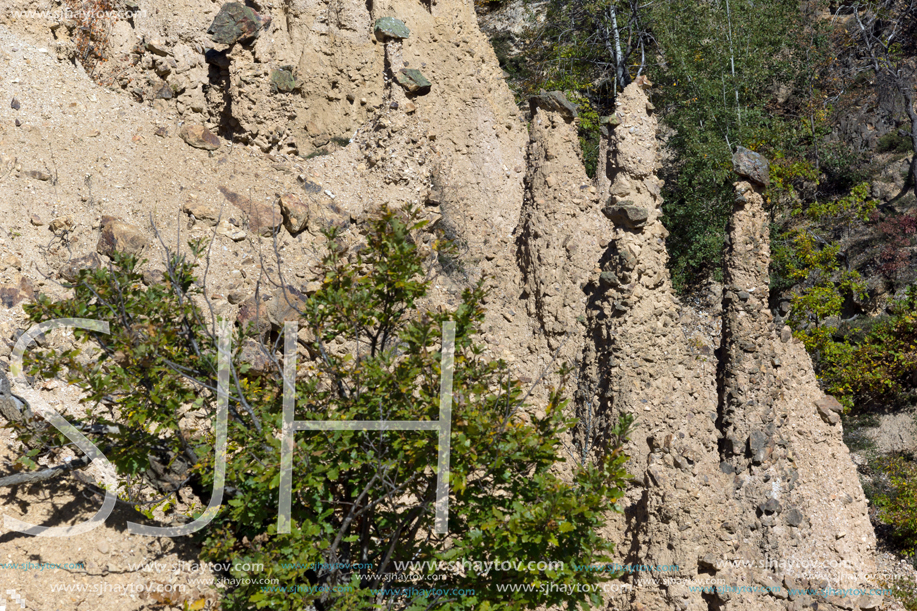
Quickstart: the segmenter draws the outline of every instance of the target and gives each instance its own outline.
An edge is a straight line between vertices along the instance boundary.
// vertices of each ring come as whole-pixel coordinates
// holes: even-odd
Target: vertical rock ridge
[[[594,274],[594,266],[608,240],[609,224],[600,213],[597,197],[580,159],[577,131],[570,115],[564,115],[562,106],[537,105],[537,97],[533,103],[533,116],[528,154],[525,197],[520,216],[520,228],[517,234],[517,256],[523,273],[529,314],[540,328],[542,340],[550,352],[558,351],[557,364],[578,358],[583,329],[582,314],[586,297],[583,289]]]
[[[767,173],[766,161],[747,151],[736,162],[737,170],[754,178],[737,183],[735,213],[729,227],[721,363],[691,349],[682,322],[683,308],[674,297],[668,272],[657,165],[656,121],[647,111],[646,93],[634,83],[619,95],[614,129],[609,138],[609,196],[601,211],[615,226],[608,247],[597,257],[600,264],[587,285],[586,325],[575,404],[581,421],[577,442],[581,449],[600,453],[608,427],[624,413],[637,417],[637,427],[626,447],[635,484],[626,494],[624,515],[611,517],[607,534],[616,541],[620,562],[642,567],[624,577],[634,588],[610,601],[618,607],[646,610],[792,610],[816,601],[820,608],[839,608],[872,604],[867,600],[802,595],[787,599],[788,588],[856,587],[873,564],[874,535],[867,518],[865,500],[838,425],[820,417],[816,403],[824,401],[805,350],[783,330],[776,330],[768,308],[769,226],[762,193]],[[823,562],[817,574],[800,567]],[[712,579],[723,588],[701,591]]]
[[[611,180],[603,212],[615,225],[612,243],[602,258],[602,272],[595,284],[587,317],[590,342],[586,342],[577,400],[581,418],[588,417],[589,406],[596,405],[605,423],[615,422],[622,413],[637,417],[637,427],[626,449],[631,458],[628,468],[638,484],[628,492],[625,516],[614,520],[611,530],[625,535],[617,541],[621,560],[627,564],[679,568],[670,572],[633,572],[626,579],[635,589],[614,602],[621,607],[656,609],[707,609],[703,595],[676,581],[689,579],[706,570],[699,559],[719,550],[719,543],[708,536],[717,530],[725,504],[723,473],[718,470],[714,366],[706,357],[689,351],[667,268],[666,231],[661,222],[661,181],[654,175],[658,165],[655,118],[648,113],[646,92],[635,82],[620,94],[608,146]]]

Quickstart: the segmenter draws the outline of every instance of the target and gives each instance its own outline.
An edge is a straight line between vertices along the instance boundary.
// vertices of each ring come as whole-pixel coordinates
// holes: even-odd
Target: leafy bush
[[[257,579],[276,579],[278,586],[242,585],[226,594],[224,609],[301,609],[313,603],[317,609],[520,609],[557,605],[601,606],[601,597],[569,587],[609,579],[606,573],[576,571],[575,566],[607,562],[613,546],[598,534],[608,511],[619,511],[626,476],[621,446],[607,447],[599,457],[564,467],[560,439],[573,427],[559,389],[553,389],[542,415],[526,406],[527,395],[502,361],[487,360],[475,338],[483,317],[481,283],[465,291],[456,310],[424,311],[419,305],[429,286],[412,236],[423,227],[415,217],[385,210],[368,223],[365,250],[349,254],[331,230],[320,267],[322,286],[314,295],[290,297],[299,309],[299,343],[306,358],[295,379],[296,421],[360,420],[433,421],[439,416],[442,328],[446,320],[456,323],[448,535],[435,534],[433,524],[438,448],[435,434],[411,431],[330,431],[297,433],[293,455],[292,528],[288,534],[277,534],[282,412],[280,373],[259,374],[242,361],[236,347],[230,386],[230,414],[226,489],[228,500],[202,538],[204,560],[265,565]],[[207,425],[215,416],[216,354],[212,313],[201,309],[202,288],[195,277],[196,263],[174,253],[169,259],[168,285],[143,287],[136,258],[118,255],[109,269],[81,271],[72,298],[55,302],[43,296],[27,310],[35,323],[62,317],[85,317],[108,321],[113,333],[74,332],[80,348],[100,351],[99,359],[86,359],[79,349],[39,351],[29,365],[43,377],[62,375],[85,390],[87,434],[100,443],[127,483],[134,503],[150,496],[144,474],[152,459],[168,465],[187,458],[193,485],[206,502],[214,477],[214,439]],[[472,564],[458,571],[436,570],[436,561],[521,563],[522,569],[486,571]],[[625,437],[633,421],[623,419],[614,430],[616,440]],[[527,584],[532,591],[499,592],[504,584]],[[563,564],[529,569],[527,562],[549,560]],[[408,569],[402,562],[434,562]],[[237,348],[247,332],[236,329]]]
[[[890,493],[878,495],[874,502],[879,509],[878,517],[884,523],[893,527],[894,536],[900,545],[902,553],[907,556],[914,556],[917,552],[917,464],[897,455],[883,461],[882,469],[889,481]]]
[[[830,347],[822,352],[817,362],[818,371],[828,390],[848,406],[863,410],[875,405],[900,403],[917,378],[917,287],[909,287],[905,296],[894,304],[891,315],[872,324],[862,340],[858,341],[853,336],[837,337],[824,343]]]
[[[849,145],[843,142],[830,142],[823,146],[821,153],[821,168],[825,173],[826,181],[823,185],[829,192],[836,193],[847,191],[854,186],[867,180],[870,171],[867,165],[867,158],[865,154],[857,152]]]
[[[877,142],[877,151],[880,153],[907,153],[913,150],[913,143],[911,138],[895,132],[891,132],[879,138]]]

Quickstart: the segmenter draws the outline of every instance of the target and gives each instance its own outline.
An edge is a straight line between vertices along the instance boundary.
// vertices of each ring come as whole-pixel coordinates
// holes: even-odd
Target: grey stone
[[[600,273],[600,282],[601,286],[608,288],[609,287],[616,287],[620,285],[620,281],[615,273],[610,271]]]
[[[787,523],[791,526],[797,527],[803,522],[804,516],[797,508],[793,507],[788,511],[786,515]]]
[[[543,92],[537,96],[533,96],[529,98],[530,107],[533,114],[536,108],[541,108],[548,111],[557,112],[568,122],[570,122],[579,115],[578,114],[576,106],[567,100],[566,96],[561,91],[553,91],[549,92]]]
[[[79,276],[79,272],[85,269],[96,270],[100,268],[102,264],[100,259],[96,253],[89,254],[72,260],[63,266],[58,272],[60,277],[68,282],[75,282]]]
[[[322,190],[322,186],[318,184],[312,182],[306,179],[303,183],[303,188],[307,193],[314,194],[319,194]]]
[[[410,35],[410,31],[404,22],[399,19],[392,17],[383,17],[376,20],[374,24],[373,31],[378,40],[384,41],[390,39],[399,40],[407,39]]]
[[[755,462],[758,463],[762,462],[764,458],[766,449],[770,440],[765,432],[758,430],[751,431],[748,441],[749,450]]]
[[[862,595],[857,602],[859,608],[865,611],[872,611],[880,608],[883,601],[882,597],[877,595]]]
[[[757,346],[755,342],[751,340],[743,339],[739,340],[738,344],[741,349],[746,352],[757,352]]]
[[[622,123],[620,119],[617,115],[613,114],[612,115],[602,116],[600,120],[600,124],[609,128],[613,129]]]
[[[145,270],[142,274],[142,281],[147,286],[164,285],[167,280],[165,273],[160,270]]]
[[[115,252],[138,256],[142,253],[148,243],[147,239],[143,232],[138,228],[117,218],[104,215],[101,219],[101,234],[97,244],[97,252],[102,255],[113,256]]]
[[[213,41],[219,44],[229,45],[257,37],[263,29],[269,25],[270,21],[269,17],[264,18],[251,8],[239,2],[230,2],[223,5],[207,31]]]
[[[52,176],[48,173],[40,170],[31,170],[26,172],[25,171],[25,175],[33,179],[46,182],[51,180]]]
[[[766,188],[769,184],[769,164],[766,158],[758,153],[749,150],[743,147],[739,146],[733,156],[733,166],[736,173]]]
[[[619,255],[620,261],[623,267],[628,270],[631,270],[635,268],[638,262],[637,257],[628,250],[624,249],[619,251]]]
[[[306,309],[308,301],[308,296],[303,292],[291,286],[284,288],[279,288],[274,292],[267,311],[270,322],[278,329],[283,328],[285,322],[293,322],[299,320]]]
[[[0,370],[0,412],[8,422],[19,422],[23,419],[23,415],[30,416],[31,414],[28,404],[25,400],[11,393],[11,386],[6,373]]]
[[[788,326],[784,326],[780,332],[780,338],[782,343],[788,343],[792,338],[792,329]]]
[[[274,369],[275,365],[262,343],[250,338],[243,340],[239,356],[240,361],[248,366],[248,373],[261,376],[271,373]]]
[[[18,110],[21,108],[21,104],[17,98],[13,97],[11,103],[11,108],[14,110]]]
[[[617,226],[622,226],[628,229],[634,230],[641,229],[646,225],[649,214],[645,208],[637,206],[630,200],[623,200],[615,204],[611,204],[611,197],[608,204],[602,209],[602,213]]]
[[[293,75],[293,66],[283,66],[273,70],[270,77],[270,85],[272,93],[289,93],[301,87],[301,82]]]
[[[781,504],[777,500],[773,498],[769,498],[765,503],[760,504],[758,508],[765,514],[773,514],[780,513],[782,509]]]

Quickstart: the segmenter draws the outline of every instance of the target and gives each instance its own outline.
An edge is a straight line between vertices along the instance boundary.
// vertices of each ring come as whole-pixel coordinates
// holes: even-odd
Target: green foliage
[[[842,370],[851,357],[853,346],[844,339],[837,340],[833,327],[824,324],[827,320],[841,315],[845,299],[851,296],[862,299],[866,294],[866,285],[858,271],[849,268],[847,253],[842,250],[842,241],[827,239],[814,223],[811,227],[794,229],[780,237],[774,250],[774,265],[772,271],[772,285],[775,277],[784,279],[795,286],[791,300],[791,308],[787,321],[812,355],[819,373],[833,380],[828,383],[830,390],[850,407],[853,393],[849,375],[837,373],[838,366]],[[805,215],[815,223],[821,223],[834,229],[843,228],[848,236],[853,223],[867,221],[878,204],[878,200],[868,199],[869,184],[862,183],[855,187],[846,196],[833,200],[818,202],[810,206]],[[796,216],[802,215],[801,209],[796,209]]]
[[[906,556],[914,556],[917,552],[917,464],[899,456],[884,459],[882,469],[889,481],[889,493],[879,495],[874,501],[879,510],[878,517],[884,523],[893,527],[895,538],[900,546],[900,551]]]
[[[826,243],[810,230],[797,230],[792,233],[793,257],[787,261],[786,268],[789,278],[801,284],[791,299],[792,307],[787,322],[796,329],[795,334],[805,345],[808,350],[826,358],[835,348],[831,328],[822,325],[826,319],[840,315],[846,295],[864,296],[865,284],[857,271],[842,268],[839,258],[840,245],[836,243]]]
[[[880,153],[907,153],[913,151],[913,143],[911,138],[895,132],[891,132],[879,138],[877,142],[877,151]]]
[[[574,91],[569,97],[570,101],[578,106],[579,121],[578,126],[580,145],[583,152],[584,165],[587,175],[593,178],[596,174],[600,141],[601,118],[589,99]]]
[[[851,189],[848,194],[835,200],[826,200],[812,205],[807,213],[810,218],[820,221],[830,220],[833,226],[841,226],[849,231],[851,224],[856,221],[865,222],[869,220],[870,216],[879,204],[878,200],[868,198],[869,190],[869,183],[862,182]]]
[[[905,611],[917,611],[917,583],[912,579],[897,579],[883,586],[892,588],[894,598],[902,604]]]
[[[31,362],[34,372],[48,379],[62,374],[69,383],[76,384],[87,393],[83,401],[87,405],[86,420],[94,424],[118,427],[117,432],[106,435],[106,456],[131,482],[151,466],[148,457],[152,454],[169,457],[167,462],[180,455],[193,459],[200,440],[189,440],[181,435],[180,419],[187,406],[200,409],[207,402],[183,377],[180,368],[203,372],[215,372],[215,353],[211,349],[194,350],[194,345],[208,343],[203,315],[190,300],[203,293],[193,277],[194,264],[180,257],[171,257],[169,285],[143,286],[136,257],[117,254],[110,269],[81,270],[71,299],[55,302],[43,295],[25,309],[34,322],[72,317],[107,321],[110,326],[111,334],[74,330],[77,341],[94,343],[98,358],[88,363],[78,348],[39,356]],[[22,431],[30,440],[34,433]]]
[[[903,395],[913,384],[917,371],[917,288],[911,286],[904,297],[893,304],[893,313],[872,323],[860,334],[851,333],[839,334],[828,340],[832,350],[823,354],[818,363],[820,375],[828,391],[838,397],[845,405],[862,410],[877,405],[893,405],[902,401]]]
[[[840,192],[848,190],[857,184],[866,181],[869,176],[869,170],[866,164],[866,155],[856,151],[846,143],[840,142],[832,142],[825,145],[821,151],[821,169],[826,174],[827,183],[833,192]]]
[[[326,609],[520,609],[559,605],[586,609],[602,605],[601,595],[576,592],[569,586],[599,582],[612,576],[574,567],[609,562],[612,545],[598,534],[610,511],[619,511],[626,476],[621,446],[608,447],[600,457],[565,467],[560,440],[576,423],[564,414],[563,387],[551,390],[548,403],[540,413],[524,404],[527,396],[504,362],[488,360],[476,340],[483,317],[481,283],[465,291],[455,310],[426,311],[419,307],[429,285],[412,236],[422,229],[415,216],[384,210],[367,224],[366,249],[349,253],[330,230],[321,268],[322,288],[302,302],[300,344],[309,355],[296,376],[296,421],[359,420],[431,421],[439,418],[442,324],[456,322],[451,459],[449,534],[433,534],[438,436],[416,431],[332,431],[296,433],[293,457],[292,533],[277,534],[280,436],[283,417],[279,375],[255,376],[235,353],[230,398],[227,501],[203,538],[203,560],[264,564],[263,572],[232,576],[279,580],[278,590],[247,583],[225,594],[225,609],[302,609],[314,603]],[[74,315],[110,321],[112,334],[76,331],[81,347],[102,350],[101,359],[86,359],[76,351],[46,350],[32,362],[34,372],[46,377],[60,373],[87,391],[87,424],[107,423],[120,427],[120,433],[106,439],[106,452],[122,475],[136,476],[148,465],[151,454],[192,455],[195,480],[205,492],[213,482],[213,438],[207,423],[214,417],[215,357],[211,320],[196,305],[195,263],[173,255],[168,286],[142,287],[135,259],[117,256],[111,269],[81,272],[73,298],[57,302],[42,298],[28,310],[33,322]],[[506,571],[406,569],[396,562],[520,562],[523,568]],[[532,591],[499,592],[501,584],[532,584]],[[526,563],[548,559],[564,565],[529,570]],[[633,421],[621,421],[614,432],[622,443]],[[465,589],[465,595],[426,594],[426,589]],[[404,573],[421,575],[420,579],[405,580]]]
[[[734,0],[714,3],[673,2],[655,4],[652,14],[655,38],[660,46],[663,60],[652,76],[661,91],[654,101],[666,125],[674,131],[666,143],[675,155],[666,179],[664,222],[670,233],[668,241],[673,277],[677,287],[691,286],[720,271],[726,224],[732,209],[734,174],[731,161],[732,149],[740,144],[773,158],[800,147],[800,141],[807,137],[806,130],[791,118],[782,118],[768,108],[775,81],[794,87],[810,67],[802,47],[799,3],[788,0],[770,2],[764,11],[750,0]]]
[[[614,54],[614,34],[616,23],[622,47],[624,80],[628,83],[641,71],[650,40],[641,12],[633,10],[634,2],[625,0],[551,0],[547,5],[542,27],[532,37],[535,41],[531,50],[528,91],[534,92],[540,89],[563,91],[569,99],[579,106],[579,137],[588,177],[595,177],[600,136],[599,116],[610,114],[614,108],[615,96],[620,87],[617,81],[617,64]],[[616,16],[612,18],[612,7]]]

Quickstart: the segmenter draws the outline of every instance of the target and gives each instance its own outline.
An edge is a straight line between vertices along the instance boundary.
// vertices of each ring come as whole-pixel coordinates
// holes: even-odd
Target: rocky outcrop
[[[586,175],[578,153],[579,149],[576,126],[568,122],[569,109],[561,105],[542,105],[532,102],[534,111],[527,163],[526,194],[520,218],[520,230],[517,235],[518,255],[524,278],[529,313],[537,322],[549,350],[555,351],[562,347],[562,360],[572,361],[578,354],[583,329],[582,318],[586,298],[585,287],[595,272],[592,268],[609,240],[610,224],[601,216],[595,191]]]
[[[576,400],[580,419],[591,426],[581,426],[578,442],[600,452],[606,440],[602,433],[623,414],[631,414],[638,423],[627,450],[631,458],[628,468],[636,483],[627,493],[624,516],[616,517],[609,530],[619,534],[618,549],[621,562],[679,567],[678,577],[686,580],[707,570],[701,559],[708,554],[726,553],[725,545],[715,538],[727,516],[733,516],[727,502],[717,452],[715,369],[707,355],[690,350],[680,324],[679,305],[673,297],[664,242],[667,233],[661,222],[661,184],[657,176],[656,120],[646,113],[647,95],[635,84],[619,95],[616,112],[621,124],[611,135],[608,161],[617,169],[603,212],[615,224],[610,245],[601,257],[601,272],[592,282],[587,312],[588,339],[584,344],[581,375]],[[702,594],[682,584],[661,585],[640,588],[614,602],[622,608],[679,609],[707,609]],[[649,576],[636,573],[629,577],[633,585]]]
[[[619,559],[623,564],[668,568],[670,574],[634,572],[626,578],[635,588],[613,602],[621,609],[792,609],[816,600],[822,609],[873,603],[869,600],[833,599],[829,596],[787,596],[788,588],[818,588],[822,580],[836,588],[860,585],[873,562],[874,537],[866,515],[865,500],[837,425],[819,416],[819,405],[825,405],[804,349],[783,330],[775,328],[767,306],[769,250],[767,217],[760,192],[767,177],[767,161],[750,151],[739,151],[735,167],[755,180],[739,182],[726,262],[727,276],[723,297],[724,325],[720,362],[686,338],[685,309],[674,297],[668,273],[661,214],[654,118],[648,112],[645,92],[635,83],[620,94],[608,146],[609,196],[601,211],[615,225],[609,246],[594,261],[601,263],[587,287],[586,326],[576,403],[581,423],[577,445],[601,453],[609,427],[624,413],[637,418],[637,428],[627,446],[634,486],[627,492],[624,515],[611,518],[609,535],[617,538]],[[825,571],[788,570],[786,562],[824,563]],[[719,580],[723,587],[702,591],[708,580]]]
[[[820,567],[814,579],[808,579],[799,572],[778,568],[730,572],[734,579],[763,580],[787,586],[825,582],[836,588],[860,586],[874,567],[875,538],[867,516],[867,504],[853,464],[843,442],[837,402],[819,391],[808,354],[786,327],[776,327],[767,304],[769,280],[769,219],[764,207],[765,161],[758,155],[741,149],[734,158],[737,173],[744,179],[736,183],[734,212],[730,222],[724,274],[722,351],[720,369],[719,415],[721,470],[729,475],[734,500],[744,519],[732,528],[741,542],[732,555],[761,567],[767,558],[806,559]],[[868,607],[872,599],[850,600],[820,596],[815,601],[832,608]],[[780,608],[782,601],[771,600],[773,608]]]

